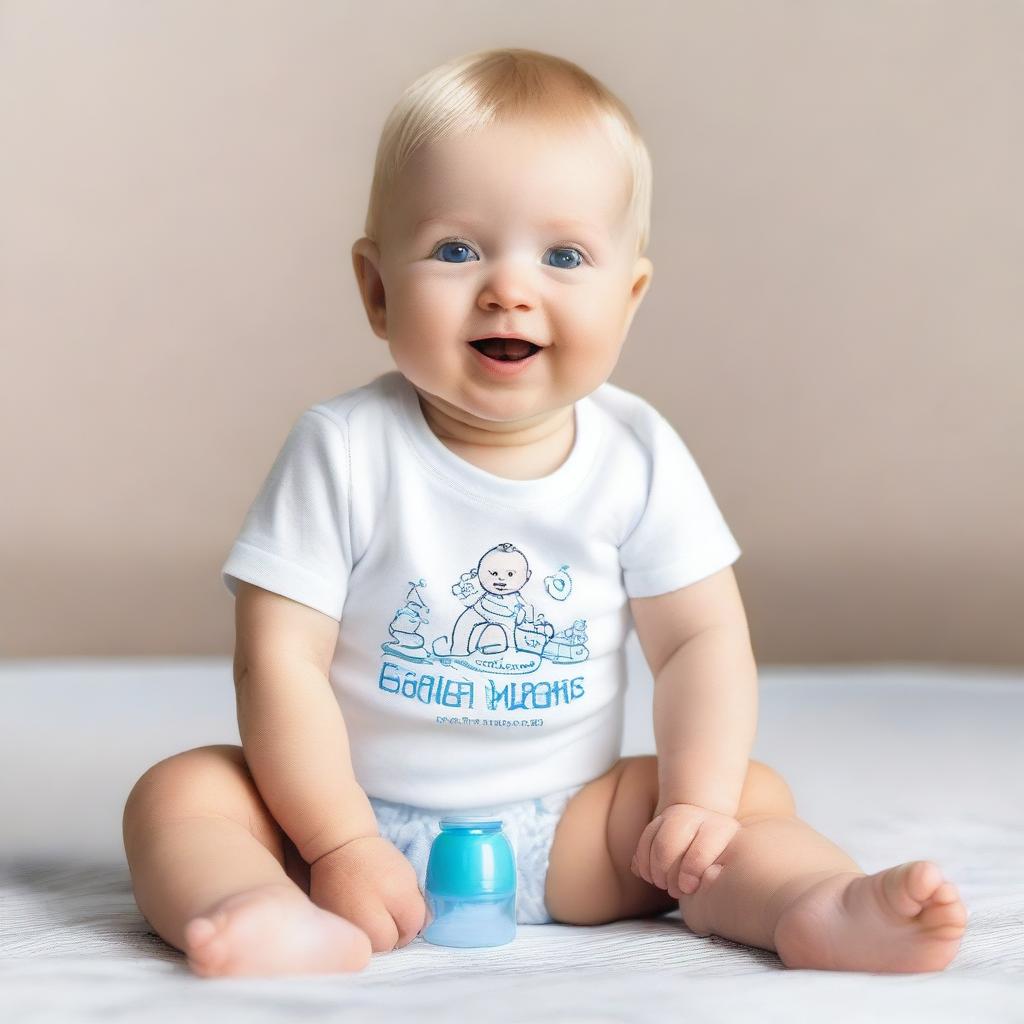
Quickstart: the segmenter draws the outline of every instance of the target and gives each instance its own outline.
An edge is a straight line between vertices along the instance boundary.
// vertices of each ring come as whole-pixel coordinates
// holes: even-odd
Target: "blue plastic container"
[[[435,838],[430,849],[425,882],[425,895],[428,923],[422,933],[423,939],[434,944],[458,947],[481,947],[501,945],[512,941],[516,934],[516,869],[514,851],[502,828],[502,819],[487,816],[453,815],[439,820],[441,831]]]

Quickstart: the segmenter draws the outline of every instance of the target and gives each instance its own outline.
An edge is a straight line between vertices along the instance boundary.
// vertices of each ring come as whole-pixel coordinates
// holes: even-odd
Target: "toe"
[[[923,904],[931,898],[944,881],[941,869],[935,864],[929,861],[912,861],[906,877],[907,893],[919,904]]]
[[[206,943],[201,949],[188,953],[188,962],[193,971],[201,976],[208,976],[224,973],[224,966],[227,959],[227,949],[221,938],[216,938]]]
[[[912,863],[897,866],[884,872],[881,876],[882,890],[886,901],[893,912],[904,918],[915,916],[921,909],[920,904],[915,901],[909,892],[908,881],[908,876],[916,864]]]
[[[962,932],[967,922],[967,914],[966,909],[960,901],[949,903],[934,903],[925,908],[919,916],[919,922],[922,927],[931,930],[939,929],[944,931],[948,930],[953,933]]]
[[[184,933],[186,943],[190,951],[206,944],[217,932],[217,927],[209,918],[199,917],[187,923]]]
[[[891,908],[902,917],[909,918],[917,916],[921,911],[924,904],[932,896],[943,881],[941,870],[933,863],[926,861],[907,862],[883,873],[882,878],[882,885],[885,896]]]
[[[199,976],[208,976],[222,973],[228,956],[228,947],[223,930],[218,923],[216,917],[212,919],[205,917],[195,918],[185,926],[185,950],[189,965]]]

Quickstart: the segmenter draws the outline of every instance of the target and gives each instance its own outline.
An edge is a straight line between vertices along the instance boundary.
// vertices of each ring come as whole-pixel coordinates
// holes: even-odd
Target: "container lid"
[[[501,818],[487,815],[468,815],[448,815],[439,820],[439,825],[443,830],[468,829],[487,831],[497,831],[501,829],[503,823]]]

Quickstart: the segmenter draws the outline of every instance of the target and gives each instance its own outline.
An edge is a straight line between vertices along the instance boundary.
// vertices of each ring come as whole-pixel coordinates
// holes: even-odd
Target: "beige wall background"
[[[761,662],[900,660],[1024,663],[1024,416],[1022,410],[1024,295],[1024,3],[1007,0],[787,0],[560,4],[445,2],[18,1],[0,3],[0,646],[3,656],[229,654],[234,610],[218,570],[286,431],[305,407],[392,368],[386,347],[365,325],[348,253],[361,228],[380,126],[404,85],[440,60],[495,44],[538,48],[575,60],[605,82],[633,108],[654,156],[653,283],[612,381],[645,396],[676,425],[698,460],[744,552],[736,568]]]

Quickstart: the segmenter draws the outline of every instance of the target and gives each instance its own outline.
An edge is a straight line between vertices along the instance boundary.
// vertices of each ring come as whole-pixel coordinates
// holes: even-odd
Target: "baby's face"
[[[477,572],[478,581],[484,589],[491,593],[515,593],[522,589],[530,575],[526,561],[520,552],[503,552],[491,551],[480,559]]]
[[[556,130],[539,124],[520,121],[488,127],[472,135],[423,147],[401,174],[381,222],[379,246],[363,238],[353,248],[356,265],[363,267],[362,291],[374,331],[388,341],[396,366],[417,389],[465,413],[467,422],[540,420],[594,391],[612,372],[636,309],[648,285],[652,269],[650,261],[636,255],[636,229],[628,215],[628,175],[622,159],[605,138],[592,129]],[[518,362],[491,359],[469,342],[499,334],[511,334],[540,346],[534,354]]]

